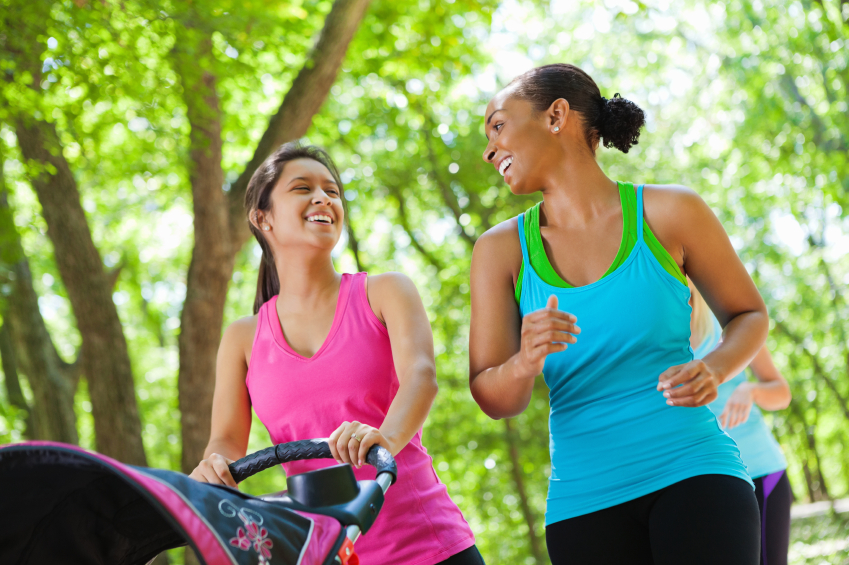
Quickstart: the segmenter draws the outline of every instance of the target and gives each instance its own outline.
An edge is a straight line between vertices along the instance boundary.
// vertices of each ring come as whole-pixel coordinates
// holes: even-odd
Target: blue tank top
[[[753,405],[747,421],[725,432],[737,443],[744,463],[753,480],[787,468],[787,462],[779,445],[764,420],[761,412],[757,406]],[[726,402],[737,387],[747,380],[744,371],[722,384],[718,390],[718,397],[708,406],[718,419],[723,412]],[[714,327],[713,333],[705,338],[695,351],[695,358],[702,358],[712,351],[719,343],[722,331],[718,321],[713,317]]]
[[[659,374],[671,366],[691,361],[689,290],[661,267],[643,240],[643,185],[637,192],[638,241],[625,262],[612,273],[589,285],[563,289],[545,283],[531,267],[524,235],[524,214],[517,217],[524,264],[520,309],[522,316],[545,307],[549,295],[557,295],[560,309],[576,315],[582,331],[576,344],[546,358],[543,374],[550,391],[550,441],[551,473],[547,500],[546,525],[620,504],[697,475],[720,474],[735,476],[751,483],[734,441],[721,430],[713,413],[706,407],[690,408],[669,406],[657,387]]]

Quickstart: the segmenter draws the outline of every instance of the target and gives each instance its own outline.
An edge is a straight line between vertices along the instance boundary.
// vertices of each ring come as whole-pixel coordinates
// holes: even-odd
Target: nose
[[[489,141],[486,147],[482,156],[483,160],[488,163],[492,163],[494,159],[497,152],[491,141]]]
[[[331,200],[329,195],[322,189],[318,189],[315,193],[313,200],[313,205],[323,205],[321,204],[329,205],[331,204]]]

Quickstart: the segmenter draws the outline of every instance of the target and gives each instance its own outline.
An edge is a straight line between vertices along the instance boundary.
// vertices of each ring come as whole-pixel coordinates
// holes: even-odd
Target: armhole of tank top
[[[525,222],[527,218],[527,213],[523,213],[517,216],[517,224],[522,254],[522,258],[516,284],[516,290],[514,294],[521,315],[521,298],[526,286],[525,281],[529,268],[531,268],[530,263],[525,232]]]
[[[373,310],[368,297],[368,275],[366,272],[362,272],[363,284],[361,285],[356,283],[356,278],[354,280],[355,292],[361,297],[360,302],[362,306],[366,311],[366,315],[373,324],[383,333],[388,337],[388,329]],[[360,274],[359,273],[353,276],[355,277]]]
[[[262,329],[263,320],[267,317],[267,308],[270,307],[268,302],[262,306],[257,313],[257,322],[252,343],[251,342],[250,355],[250,359],[247,364],[247,369],[245,379],[245,383],[247,387],[251,373],[251,369],[253,358],[253,352],[259,339],[260,333]]]
[[[638,238],[643,241],[650,252],[661,269],[667,273],[677,281],[687,287],[686,278],[679,267],[676,261],[656,237],[645,219],[645,211],[643,206],[645,185],[639,185],[637,197],[639,199],[638,206],[638,210],[642,209],[643,214],[641,218],[637,218],[638,224],[642,224],[642,229],[638,229]]]

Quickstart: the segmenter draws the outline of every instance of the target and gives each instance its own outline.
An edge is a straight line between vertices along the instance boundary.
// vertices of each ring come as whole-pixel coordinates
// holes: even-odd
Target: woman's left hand
[[[752,383],[744,382],[739,385],[730,396],[719,419],[723,429],[731,429],[747,421],[751,411],[753,403],[752,388]]]
[[[662,391],[668,405],[673,406],[694,407],[706,405],[716,399],[720,378],[709,365],[700,358],[687,363],[671,367],[660,375],[657,390]]]
[[[379,429],[356,421],[350,422],[345,421],[330,435],[328,443],[333,456],[339,463],[349,463],[358,468],[362,467],[369,449],[374,445],[378,444],[392,451],[389,442],[382,434]]]

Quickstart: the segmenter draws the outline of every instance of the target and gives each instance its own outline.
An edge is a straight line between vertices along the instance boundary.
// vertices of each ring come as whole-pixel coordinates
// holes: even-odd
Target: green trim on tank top
[[[526,211],[524,229],[530,263],[536,272],[545,283],[560,288],[573,288],[573,286],[561,278],[554,269],[546,254],[541,236],[539,216],[541,202]],[[623,212],[623,227],[622,238],[618,252],[614,260],[602,277],[603,278],[615,271],[627,259],[637,242],[637,202],[633,183],[618,182],[620,196]],[[675,261],[650,230],[648,223],[644,222],[644,241],[660,265],[671,275],[686,287],[688,282]],[[520,302],[524,265],[524,261],[520,268],[515,291],[516,303]]]

